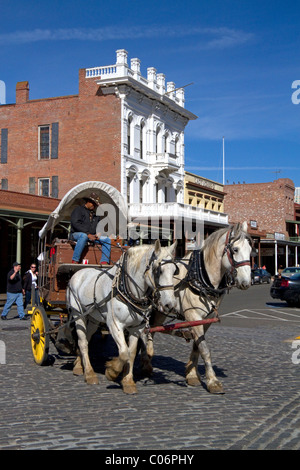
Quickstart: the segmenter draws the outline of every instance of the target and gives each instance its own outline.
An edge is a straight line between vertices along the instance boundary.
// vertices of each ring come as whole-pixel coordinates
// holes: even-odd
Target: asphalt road
[[[277,324],[288,323],[294,325],[300,336],[300,308],[291,308],[284,302],[277,299],[273,299],[270,295],[270,285],[265,283],[264,284],[251,286],[247,291],[242,291],[238,289],[232,289],[229,294],[225,296],[220,308],[220,314],[223,326],[242,327],[252,328],[273,326]]]
[[[256,285],[243,293],[235,289],[225,298],[220,310],[221,323],[212,325],[206,336],[217,378],[223,383],[225,394],[212,396],[206,389],[203,362],[198,363],[202,384],[197,387],[187,386],[183,375],[192,345],[181,338],[157,334],[155,340],[154,376],[147,380],[140,375],[138,361],[134,370],[139,394],[130,396],[123,394],[119,383],[108,382],[104,375],[104,363],[115,352],[109,338],[102,344],[95,338],[92,360],[100,382],[98,386],[88,386],[83,379],[72,375],[72,358],[59,356],[51,345],[51,366],[39,367],[33,361],[29,338],[29,323],[17,319],[15,310],[11,311],[7,322],[0,322],[0,346],[5,346],[5,363],[0,364],[0,450],[71,450],[75,449],[102,450],[99,461],[110,465],[112,456],[134,455],[134,451],[139,451],[140,461],[149,459],[149,452],[157,457],[165,452],[175,457],[179,455],[193,456],[193,463],[202,463],[200,450],[300,450],[300,346],[295,338],[300,335],[300,309],[287,307],[283,302],[274,302],[269,295],[269,285]],[[125,465],[141,467],[128,460]]]

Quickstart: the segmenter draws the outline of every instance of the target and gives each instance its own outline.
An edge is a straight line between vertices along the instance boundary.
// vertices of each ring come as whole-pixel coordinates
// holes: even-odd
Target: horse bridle
[[[173,284],[162,286],[159,284],[159,280],[161,273],[161,268],[163,265],[170,264],[170,263],[175,265],[175,271],[173,275],[174,276],[179,274],[179,269],[175,261],[173,260],[168,260],[162,259],[159,263],[157,267],[153,269],[154,273],[154,283],[149,274],[150,269],[151,265],[158,259],[154,251],[150,258],[145,270],[144,275],[148,275],[149,279],[155,290],[159,291],[163,290],[174,289],[174,285]]]
[[[157,259],[157,257],[153,251],[143,274],[149,277],[152,287],[149,287],[143,298],[139,298],[134,295],[129,287],[128,283],[127,260],[128,252],[124,252],[123,259],[119,267],[118,275],[116,275],[115,281],[116,294],[119,298],[121,300],[128,304],[129,303],[133,309],[142,316],[146,318],[150,313],[153,307],[156,307],[160,297],[160,291],[162,290],[174,288],[173,285],[160,286],[158,280],[160,276],[161,265],[166,263],[173,262],[172,260],[161,260],[158,265],[154,270],[154,279],[150,274],[150,269],[152,265]],[[176,273],[178,268],[176,265]]]
[[[236,277],[238,268],[244,266],[251,266],[251,260],[249,259],[240,261],[236,261],[234,258],[234,254],[233,243],[237,241],[240,238],[234,238],[232,235],[232,230],[231,230],[227,232],[224,250],[223,252],[223,256],[227,254],[227,257],[231,266],[231,268],[230,273],[235,277]],[[253,246],[252,240],[248,235],[247,237],[248,242],[249,240],[250,246]]]

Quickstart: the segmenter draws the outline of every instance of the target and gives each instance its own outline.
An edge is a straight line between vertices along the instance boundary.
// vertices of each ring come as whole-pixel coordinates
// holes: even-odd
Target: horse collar
[[[228,289],[228,285],[224,276],[218,288],[215,288],[212,284],[209,278],[207,271],[205,267],[204,259],[202,250],[194,250],[191,256],[187,274],[186,279],[192,291],[198,295],[210,296],[215,297],[219,297],[224,294],[227,289]]]

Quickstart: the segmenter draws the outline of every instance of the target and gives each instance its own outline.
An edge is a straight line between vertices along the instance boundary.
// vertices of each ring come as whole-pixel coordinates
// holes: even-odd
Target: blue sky
[[[167,81],[174,81],[177,87],[193,83],[185,89],[186,108],[198,116],[198,120],[189,122],[185,134],[186,170],[222,183],[222,138],[225,143],[225,183],[251,183],[272,181],[279,177],[290,178],[300,187],[300,105],[292,103],[292,83],[300,78],[300,1],[276,0],[174,0],[143,2],[139,1],[65,0],[40,1],[0,0],[0,79],[6,84],[6,103],[15,103],[15,86],[18,81],[29,80],[31,99],[65,95],[78,93],[78,68],[115,64],[115,50],[125,48],[128,52],[128,59],[138,57],[141,61],[141,73],[146,76],[147,67],[155,67],[158,73],[164,73]]]

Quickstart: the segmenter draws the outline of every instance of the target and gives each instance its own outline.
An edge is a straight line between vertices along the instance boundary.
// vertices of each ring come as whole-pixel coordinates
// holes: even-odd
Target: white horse
[[[202,250],[194,253],[190,253],[177,263],[179,270],[174,278],[174,286],[176,295],[179,299],[180,311],[186,321],[196,321],[218,315],[218,310],[225,293],[232,285],[232,281],[235,281],[237,287],[243,290],[248,289],[251,284],[251,273],[250,258],[252,247],[252,242],[247,232],[247,222],[224,229],[221,229],[213,233],[205,240]],[[192,326],[191,331],[193,342],[193,348],[188,362],[186,366],[186,380],[189,385],[198,385],[201,381],[198,371],[199,352],[205,364],[207,390],[212,393],[223,393],[223,388],[221,383],[217,378],[212,366],[210,352],[205,339],[205,334],[211,324]],[[152,369],[151,362],[153,355],[153,339],[148,334],[147,351],[145,347],[145,341],[141,346],[141,361],[143,370],[149,374]],[[152,327],[161,324],[165,317],[155,311]]]
[[[83,372],[87,383],[92,384],[100,383],[91,365],[88,353],[88,342],[101,322],[106,324],[118,348],[119,356],[107,362],[105,374],[108,380],[116,380],[119,374],[123,371],[122,386],[125,393],[136,393],[136,385],[133,379],[133,363],[135,358],[138,339],[144,328],[154,304],[159,310],[165,309],[169,311],[175,310],[177,302],[174,295],[173,278],[176,267],[173,261],[177,242],[170,247],[162,247],[158,241],[153,245],[144,245],[131,248],[124,254],[116,265],[110,269],[100,269],[90,268],[79,270],[71,279],[67,288],[66,297],[70,314],[74,316],[80,354],[75,362],[73,373],[80,376]],[[125,328],[129,335],[128,346],[124,334]]]

